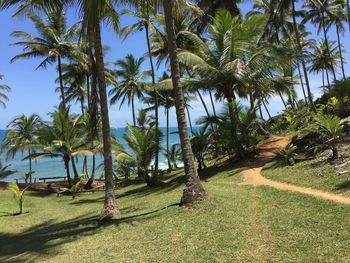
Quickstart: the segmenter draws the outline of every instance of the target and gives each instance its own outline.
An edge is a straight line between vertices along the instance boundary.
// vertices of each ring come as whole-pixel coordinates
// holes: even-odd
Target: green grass
[[[272,162],[266,165],[261,173],[266,177],[274,180],[311,188],[334,193],[339,194],[350,197],[350,182],[347,178],[347,174],[339,176],[334,166],[325,161],[320,162],[320,161],[314,160],[296,163],[294,166],[288,166],[282,165],[278,162]]]
[[[183,187],[181,174],[173,174],[162,188],[150,189],[143,185],[130,186],[118,191],[118,202],[122,215],[121,219],[107,226],[97,227],[96,223],[103,201],[103,194],[99,193],[79,195],[74,201],[70,197],[42,196],[33,193],[28,193],[23,210],[30,212],[19,216],[12,216],[6,213],[13,213],[18,210],[10,192],[0,190],[0,262],[186,262],[350,262],[350,255],[348,251],[350,244],[350,207],[296,193],[286,192],[264,187],[255,188],[238,184],[241,180],[241,175],[234,170],[208,170],[204,175],[204,185],[209,194],[209,198],[189,209],[181,208],[177,206]]]

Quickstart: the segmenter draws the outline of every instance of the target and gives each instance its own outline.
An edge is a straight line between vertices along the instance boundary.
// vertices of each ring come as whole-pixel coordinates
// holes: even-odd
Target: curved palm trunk
[[[169,109],[167,106],[166,111],[166,144],[167,154],[168,170],[171,171],[172,169],[169,153]]]
[[[299,31],[297,26],[296,17],[295,12],[296,14],[295,7],[295,0],[292,0],[292,11],[293,25],[296,37],[298,49],[301,59],[305,81],[306,86],[309,100],[309,102],[313,110],[315,110],[315,108],[312,97],[312,94],[309,81],[307,69],[305,62],[304,56],[300,40],[300,36]]]
[[[63,109],[66,109],[66,105],[64,89],[63,83],[62,70],[61,61],[61,57],[60,55],[56,56],[58,57],[58,64],[59,80],[60,84],[61,100],[62,100],[61,105]]]
[[[331,64],[331,69],[333,76],[333,80],[335,81],[337,80],[336,77],[335,69],[333,61],[331,57],[329,46],[328,38],[326,30],[325,22],[325,18],[323,10],[321,13],[322,21],[322,27],[325,41],[328,57],[329,60]]]
[[[199,90],[196,91],[204,108],[206,113],[209,118],[210,118],[210,114],[207,106]],[[214,130],[214,127],[212,123],[210,123],[212,130]]]
[[[297,63],[297,65],[300,81],[301,85],[304,98],[305,103],[308,104],[308,102],[306,94],[303,80],[301,72],[299,63]]]
[[[175,105],[180,138],[183,159],[186,178],[186,187],[183,192],[180,205],[189,205],[204,198],[206,193],[201,183],[197,172],[188,132],[185,113],[185,105],[184,94],[181,86],[180,85],[180,69],[177,54],[177,48],[172,9],[172,1],[163,0],[166,28],[168,39],[168,49],[170,60],[174,93],[175,101]]]
[[[272,117],[265,102],[265,100],[266,99],[262,98],[262,102],[266,112],[268,115],[270,120]]]
[[[112,162],[111,143],[111,136],[109,120],[108,109],[108,101],[106,91],[106,85],[104,69],[104,64],[102,46],[100,27],[100,21],[95,21],[94,41],[96,61],[96,68],[99,86],[100,100],[101,113],[102,123],[103,147],[104,164],[105,178],[105,196],[104,205],[101,212],[100,219],[99,218],[100,223],[107,221],[113,220],[119,216],[119,210],[116,204],[115,195],[113,172]]]
[[[155,71],[152,57],[151,46],[149,36],[149,31],[148,24],[145,25],[146,38],[147,42],[148,54],[150,62],[152,79],[152,83],[154,88],[155,100],[155,125],[157,133],[158,133],[159,127],[159,113],[158,96],[157,89],[156,91],[155,85],[156,81],[155,80]],[[155,157],[155,164],[154,173],[152,179],[152,184],[157,185],[159,182],[159,175],[158,171],[159,167],[159,148],[160,150],[159,140],[157,140],[156,147],[155,152],[156,150]]]
[[[279,90],[278,93],[280,97],[285,108],[286,109],[287,109],[287,105],[285,101],[281,92]]]
[[[341,62],[341,66],[343,78],[345,80],[346,78],[344,66],[344,61],[342,52],[341,43],[339,29],[338,25],[337,24],[336,29],[337,36],[338,48]]]

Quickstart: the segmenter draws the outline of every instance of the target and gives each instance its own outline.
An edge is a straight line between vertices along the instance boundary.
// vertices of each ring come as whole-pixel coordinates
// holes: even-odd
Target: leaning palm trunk
[[[338,47],[341,63],[342,74],[344,81],[346,78],[344,66],[344,61],[342,51],[340,36],[339,30],[339,26],[337,25],[336,24],[336,29],[337,37]]]
[[[308,102],[305,90],[303,79],[301,72],[299,63],[297,63],[297,65],[300,81],[301,85],[304,98],[305,103],[308,104]]]
[[[183,91],[180,85],[180,69],[177,54],[177,48],[172,9],[172,1],[163,0],[166,28],[168,39],[168,48],[170,60],[174,93],[177,119],[179,130],[182,153],[186,178],[187,179],[186,186],[181,199],[180,205],[189,205],[204,198],[206,193],[200,181],[195,164],[194,158],[188,133],[185,112],[185,103]]]
[[[327,35],[325,21],[325,16],[323,11],[321,12],[322,22],[322,27],[325,41],[326,47],[328,58],[330,62],[331,66],[331,70],[333,75],[333,80],[335,81],[337,80],[336,77],[335,69],[333,61],[331,57],[329,46],[328,36]]]
[[[105,179],[105,196],[104,205],[102,209],[99,222],[103,222],[115,219],[119,216],[119,210],[116,204],[115,198],[115,194],[113,172],[112,162],[111,143],[111,137],[109,120],[108,109],[108,103],[106,91],[106,85],[104,69],[104,64],[102,46],[101,39],[100,22],[96,20],[94,28],[94,41],[96,61],[96,71],[99,85],[100,101],[102,124],[103,146],[104,165]]]
[[[159,181],[159,171],[158,173],[159,167],[159,149],[160,149],[158,136],[159,126],[159,112],[158,97],[158,93],[155,87],[155,82],[156,84],[155,77],[155,71],[152,56],[151,46],[149,36],[149,28],[147,23],[146,22],[145,28],[147,44],[148,52],[148,56],[150,61],[152,80],[152,84],[154,89],[155,101],[155,126],[157,134],[157,139],[155,153],[155,161],[154,172],[152,178],[152,184],[154,185],[158,185]]]
[[[295,4],[295,0],[292,0],[292,11],[293,25],[295,33],[298,50],[300,57],[303,69],[304,77],[308,95],[309,102],[311,106],[312,109],[315,110],[315,108],[312,97],[312,94],[309,81],[307,68],[306,65],[302,48],[300,40],[300,36],[299,31],[297,26],[296,17]]]

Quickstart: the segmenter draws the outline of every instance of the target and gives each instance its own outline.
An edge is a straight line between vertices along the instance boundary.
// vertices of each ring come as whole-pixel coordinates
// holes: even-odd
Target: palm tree
[[[42,145],[42,152],[32,153],[29,157],[42,158],[62,158],[65,166],[69,187],[72,183],[69,164],[71,163],[75,180],[78,180],[79,175],[76,167],[75,158],[79,156],[83,156],[92,155],[93,153],[88,146],[88,135],[81,115],[74,115],[70,114],[69,109],[60,109],[52,113],[50,113],[51,121],[43,124],[41,128],[37,131],[39,144]]]
[[[205,127],[199,130],[194,132],[192,137],[191,139],[191,143],[193,151],[198,163],[198,169],[200,172],[203,168],[207,168],[204,160],[205,155],[207,152],[211,144],[210,137],[210,133],[207,132]]]
[[[306,127],[306,131],[311,132],[315,132],[320,135],[325,143],[325,145],[331,149],[332,151],[332,158],[335,159],[339,157],[338,150],[336,146],[337,142],[340,140],[343,135],[344,123],[340,118],[336,116],[327,115],[323,115],[315,118],[316,124],[315,122],[315,126],[311,126],[307,128]]]
[[[314,24],[318,26],[318,32],[323,32],[323,35],[326,47],[328,58],[328,59],[331,59],[330,49],[329,45],[329,41],[327,31],[326,16],[328,15],[328,11],[327,11],[329,7],[328,1],[312,0],[308,0],[304,3],[304,7],[308,9],[303,20],[303,22],[305,22],[309,21]],[[331,66],[331,71],[333,75],[333,80],[335,81],[337,80],[336,75],[336,68],[332,61],[330,60]]]
[[[334,41],[330,41],[328,44],[328,48],[325,40],[320,40],[319,45],[313,47],[314,50],[313,55],[311,59],[312,64],[310,67],[310,71],[318,73],[322,72],[323,78],[323,86],[325,86],[324,82],[324,76],[325,74],[327,78],[328,88],[330,92],[331,87],[328,72],[332,70],[332,66],[334,65],[338,65],[339,64],[340,56],[337,46],[336,46]]]
[[[72,57],[80,55],[76,50],[77,44],[73,42],[77,36],[80,23],[75,24],[71,28],[67,28],[67,20],[63,9],[58,9],[45,12],[46,16],[46,20],[44,20],[38,16],[30,14],[28,15],[31,21],[33,22],[38,34],[37,36],[23,31],[14,31],[11,35],[22,40],[11,44],[13,45],[22,46],[24,52],[15,56],[10,60],[13,62],[19,59],[24,59],[40,57],[44,57],[44,59],[37,68],[46,68],[48,64],[51,64],[57,61],[57,67],[59,75],[59,80],[62,103],[61,101],[62,108],[66,108],[66,104],[62,74],[62,59],[66,57]]]
[[[115,219],[119,214],[119,210],[116,204],[115,199],[112,155],[111,146],[111,136],[108,111],[108,102],[106,90],[107,86],[104,67],[104,62],[101,35],[101,21],[108,20],[117,32],[119,25],[119,17],[114,7],[116,0],[96,1],[98,0],[88,1],[84,1],[70,0],[66,1],[60,0],[55,1],[47,0],[38,1],[24,0],[4,0],[0,2],[0,9],[6,9],[12,6],[19,5],[15,14],[23,13],[28,10],[46,10],[63,6],[76,4],[77,10],[83,19],[82,28],[88,37],[91,49],[93,44],[94,50],[94,60],[91,61],[94,63],[94,78],[99,84],[99,89],[101,113],[103,141],[103,149],[105,176],[105,199],[100,218],[100,223]]]
[[[326,23],[328,26],[327,31],[334,23],[336,30],[337,40],[338,44],[338,48],[341,62],[341,66],[343,78],[345,80],[346,78],[344,64],[343,50],[340,38],[340,33],[344,32],[345,30],[343,23],[343,22],[347,20],[347,14],[346,16],[345,6],[346,4],[344,0],[333,0],[328,3],[329,7],[327,9],[327,14],[328,14]]]
[[[179,130],[181,145],[183,160],[184,162],[185,174],[187,178],[186,186],[181,199],[181,205],[189,205],[204,198],[206,194],[195,167],[195,163],[190,141],[188,134],[187,122],[186,122],[184,94],[180,82],[180,71],[179,62],[177,54],[177,48],[176,37],[174,29],[173,10],[173,1],[163,0],[164,11],[168,44],[168,49],[170,60],[171,69],[175,103],[177,119]]]
[[[144,88],[146,84],[145,79],[151,75],[149,71],[142,71],[141,68],[145,58],[135,59],[132,54],[127,54],[124,60],[119,60],[115,63],[119,68],[115,71],[115,75],[119,78],[119,80],[116,86],[110,90],[109,94],[111,97],[110,101],[111,105],[115,104],[118,101],[120,101],[120,109],[127,100],[128,105],[132,104],[131,105],[132,110],[133,124],[136,128],[135,102],[135,96],[139,99],[143,97]]]
[[[34,114],[29,116],[22,115],[13,119],[7,127],[9,128],[5,135],[4,139],[2,143],[2,150],[6,150],[6,157],[8,160],[14,158],[18,151],[25,152],[28,154],[29,168],[28,173],[26,173],[26,183],[29,177],[29,182],[32,183],[32,174],[34,173],[32,170],[32,155],[38,147],[37,132],[40,127],[42,123],[41,119],[38,115]]]
[[[233,19],[228,12],[222,11],[217,14],[213,26],[209,26],[208,35],[213,40],[209,43],[201,39],[196,35],[190,32],[181,32],[181,35],[189,42],[195,43],[199,50],[195,52],[184,50],[179,51],[179,57],[180,61],[194,72],[193,79],[184,80],[187,86],[198,87],[203,87],[207,86],[216,88],[216,94],[217,98],[226,100],[231,111],[230,120],[232,124],[236,123],[234,111],[234,104],[237,95],[241,97],[253,97],[249,91],[253,90],[263,90],[270,89],[273,84],[276,72],[281,72],[286,63],[285,55],[282,50],[269,43],[262,42],[257,45],[263,31],[265,22],[265,17],[260,15],[251,16],[246,20],[241,20]],[[232,126],[232,139],[237,143],[238,153],[243,156],[242,144],[237,138],[236,128]]]
[[[137,164],[138,170],[138,176],[145,179],[148,186],[152,187],[156,185],[152,177],[148,172],[150,166],[152,161],[155,156],[156,150],[157,133],[154,127],[149,127],[141,131],[135,127],[129,125],[128,127],[130,134],[125,134],[124,139],[127,143],[128,147],[132,150],[132,154],[127,155]]]
[[[169,170],[170,172],[173,168],[176,169],[178,168],[177,163],[178,160],[182,160],[181,152],[181,148],[179,144],[173,144],[172,146],[171,144],[170,150],[169,150],[164,153],[167,158],[169,161]]]
[[[138,31],[145,30],[145,35],[147,46],[147,50],[151,71],[152,83],[154,95],[154,100],[155,120],[156,122],[155,125],[157,131],[159,127],[158,96],[157,91],[155,87],[156,81],[156,76],[154,64],[152,56],[152,51],[150,37],[150,30],[154,32],[158,30],[157,29],[153,22],[152,16],[156,15],[154,7],[152,7],[151,3],[147,1],[146,4],[138,4],[136,12],[128,10],[125,10],[124,13],[131,15],[137,19],[137,22],[121,29],[121,34],[126,37],[131,34]],[[160,145],[157,145],[155,160],[155,165],[154,176],[158,178],[159,157],[159,153]]]
[[[4,108],[6,108],[6,104],[5,101],[9,101],[9,100],[8,96],[3,92],[8,92],[12,89],[7,85],[0,85],[0,105]],[[0,80],[4,79],[3,78],[3,75],[0,75]]]

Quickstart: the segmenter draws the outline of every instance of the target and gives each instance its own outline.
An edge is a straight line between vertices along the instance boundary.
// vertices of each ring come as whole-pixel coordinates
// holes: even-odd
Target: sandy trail
[[[344,197],[339,195],[321,191],[310,188],[302,187],[297,186],[285,183],[278,182],[264,177],[261,175],[261,171],[264,165],[268,162],[272,160],[277,154],[279,149],[288,145],[292,142],[290,137],[285,137],[271,136],[269,139],[257,146],[258,157],[252,160],[246,162],[244,166],[241,171],[243,173],[244,177],[243,185],[263,186],[267,186],[282,190],[297,192],[310,195],[324,199],[333,201],[345,204],[350,204],[350,198]]]

